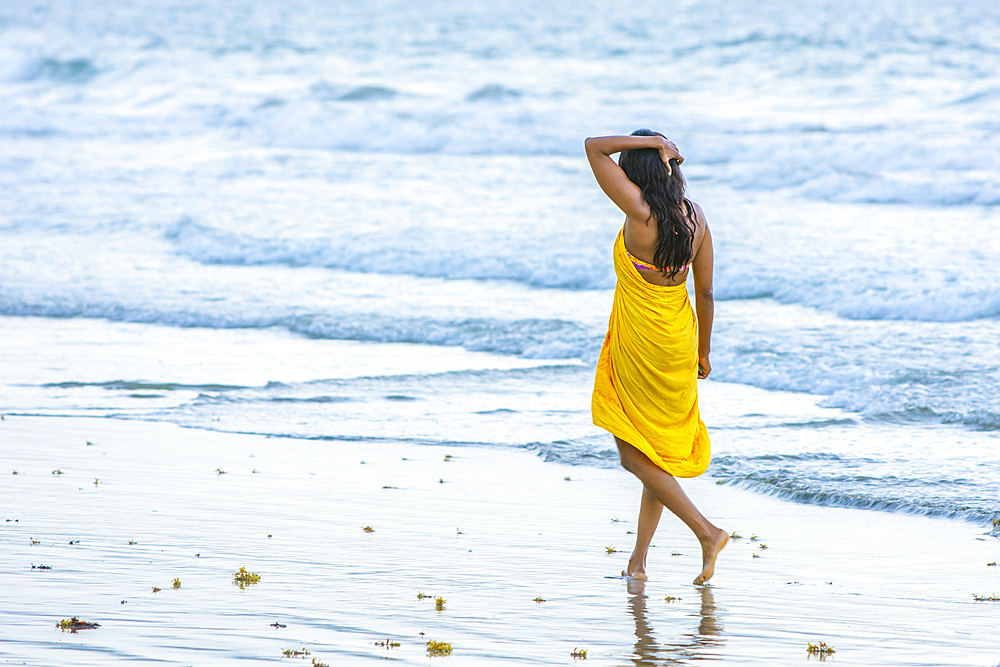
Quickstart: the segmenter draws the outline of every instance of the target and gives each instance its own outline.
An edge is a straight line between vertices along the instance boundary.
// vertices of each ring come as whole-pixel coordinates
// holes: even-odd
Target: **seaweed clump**
[[[574,659],[578,659],[587,660],[587,649],[582,649],[574,648],[573,653],[572,651],[571,655]]]
[[[303,648],[298,650],[294,649],[282,649],[282,657],[303,657],[310,655],[309,651],[303,647]]]
[[[450,655],[452,652],[452,645],[449,643],[432,640],[426,641],[426,650],[430,656],[439,656]]]
[[[836,653],[833,647],[828,645],[824,642],[820,641],[817,644],[807,643],[807,655],[818,655],[822,661],[829,655]]]
[[[238,571],[234,573],[234,584],[239,586],[241,589],[248,585],[253,585],[259,583],[261,577],[259,574],[245,570],[247,569],[243,565]]]
[[[99,623],[82,621],[77,617],[75,616],[68,619],[63,619],[55,625],[63,631],[70,631],[71,633],[75,633],[80,630],[89,629],[95,629],[100,627]]]

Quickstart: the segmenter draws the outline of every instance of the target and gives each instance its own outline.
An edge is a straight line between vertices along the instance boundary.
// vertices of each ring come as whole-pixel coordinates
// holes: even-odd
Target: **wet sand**
[[[173,425],[103,419],[7,416],[0,424],[0,658],[8,665],[107,665],[123,661],[175,665],[230,664],[240,659],[352,665],[388,659],[400,664],[572,664],[574,648],[587,649],[586,665],[660,665],[713,659],[742,664],[800,664],[818,659],[807,655],[806,643],[826,642],[837,650],[827,661],[840,665],[996,665],[1000,660],[1000,602],[976,602],[972,596],[1000,594],[999,543],[984,528],[959,521],[796,504],[717,484],[707,476],[682,483],[705,514],[723,528],[742,534],[723,551],[710,587],[690,584],[701,567],[697,542],[682,524],[665,514],[647,562],[651,579],[643,584],[613,578],[628,560],[639,497],[638,483],[624,471],[547,464],[528,451],[376,441],[295,440],[182,429]],[[72,615],[102,626],[72,634],[54,626]],[[241,565],[261,576],[259,583],[240,589],[232,580]],[[428,658],[426,640],[450,642],[454,652],[448,657]],[[311,654],[302,662],[282,657],[282,650],[306,648]],[[434,609],[437,595],[446,599],[443,610]],[[376,646],[387,638],[399,647]]]

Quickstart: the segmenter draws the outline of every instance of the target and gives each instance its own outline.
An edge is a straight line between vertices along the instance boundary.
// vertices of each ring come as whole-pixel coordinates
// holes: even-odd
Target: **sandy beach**
[[[7,665],[103,665],[121,662],[181,665],[230,664],[238,660],[284,661],[283,650],[309,650],[303,661],[345,666],[389,659],[399,664],[572,664],[574,649],[586,649],[586,665],[681,664],[709,659],[746,664],[804,664],[807,644],[823,641],[837,650],[828,660],[841,665],[997,665],[1000,603],[973,599],[1000,593],[999,547],[979,526],[952,520],[795,504],[698,478],[684,482],[691,496],[717,524],[741,535],[724,550],[710,587],[690,585],[700,563],[694,538],[676,519],[664,516],[649,558],[651,579],[644,584],[614,578],[628,559],[638,497],[637,483],[624,471],[546,463],[530,452],[496,448],[418,445],[385,441],[299,440],[183,429],[175,425],[102,419],[7,416],[0,426],[2,532],[0,654]],[[63,633],[55,624],[74,615],[100,628]],[[425,645],[430,639],[452,644],[451,656],[430,659]],[[243,566],[260,575],[260,583],[239,588],[232,575]]]

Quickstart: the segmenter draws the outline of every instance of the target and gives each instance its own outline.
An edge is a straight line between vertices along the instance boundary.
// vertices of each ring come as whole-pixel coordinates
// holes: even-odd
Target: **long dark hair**
[[[676,159],[669,160],[672,173],[668,172],[667,166],[663,161],[658,150],[653,148],[644,148],[621,151],[619,165],[630,180],[641,189],[643,198],[657,222],[658,234],[657,248],[654,255],[654,265],[661,268],[665,276],[671,279],[692,259],[693,250],[692,246],[696,227],[694,207],[685,196],[685,182]],[[640,129],[633,132],[632,136],[664,136],[648,129]]]

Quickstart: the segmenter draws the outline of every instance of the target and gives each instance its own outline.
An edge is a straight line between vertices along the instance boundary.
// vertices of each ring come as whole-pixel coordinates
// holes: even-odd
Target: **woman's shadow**
[[[701,600],[697,632],[679,633],[674,640],[661,643],[656,640],[647,619],[645,581],[629,580],[627,585],[630,596],[629,607],[634,618],[636,641],[633,656],[633,663],[638,667],[642,667],[669,664],[682,664],[689,661],[717,657],[718,650],[724,643],[721,634],[723,629],[719,622],[716,605],[711,587],[703,586],[698,588]]]

